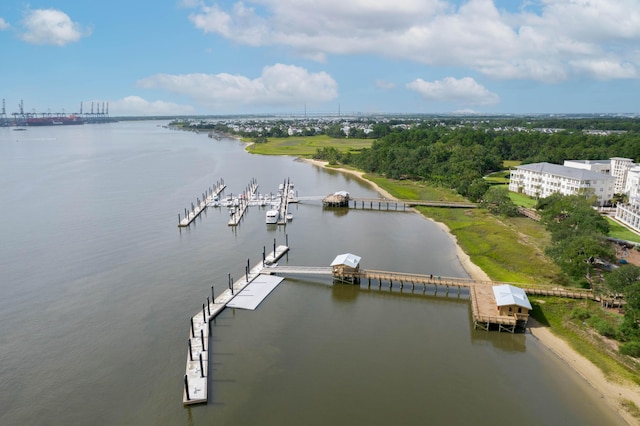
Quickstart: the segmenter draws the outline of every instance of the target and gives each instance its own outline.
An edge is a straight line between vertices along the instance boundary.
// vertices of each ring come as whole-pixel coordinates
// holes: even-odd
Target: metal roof
[[[341,254],[336,257],[330,265],[331,266],[344,265],[352,268],[356,268],[359,264],[361,257],[350,253]]]
[[[570,167],[544,162],[536,163],[518,166],[517,165],[516,169],[526,170],[574,179],[582,181],[587,180],[616,180],[613,176],[584,169]]]
[[[506,284],[503,285],[493,286],[494,296],[496,300],[497,306],[504,306],[515,305],[526,308],[531,311],[532,307],[525,292],[520,288]]]

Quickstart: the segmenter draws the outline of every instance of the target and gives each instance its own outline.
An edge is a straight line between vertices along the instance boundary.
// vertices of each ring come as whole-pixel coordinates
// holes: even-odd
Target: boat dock
[[[201,195],[202,200],[198,197],[195,204],[191,202],[191,210],[184,209],[184,217],[181,217],[181,214],[178,215],[178,227],[186,227],[190,225],[192,221],[196,219],[200,214],[207,207],[207,203],[212,202],[214,198],[218,196],[227,187],[222,179],[216,183],[215,187],[210,187],[206,192]]]
[[[183,405],[189,405],[207,402],[208,377],[210,323],[227,305],[231,306],[233,299],[251,283],[259,277],[265,267],[278,261],[290,248],[286,245],[277,246],[274,239],[274,249],[268,254],[263,249],[263,259],[250,269],[248,258],[244,274],[240,279],[233,281],[229,273],[229,287],[215,298],[212,290],[211,298],[207,297],[206,302],[202,304],[202,309],[190,318],[190,329],[188,343],[188,348],[183,390]],[[261,296],[266,297],[266,293]]]
[[[357,284],[367,281],[368,288],[377,281],[378,288],[382,288],[383,282],[387,282],[390,290],[395,282],[402,290],[406,286],[411,286],[411,292],[415,290],[416,285],[421,286],[424,294],[428,286],[434,287],[437,294],[439,288],[444,288],[447,295],[453,289],[460,295],[461,288],[468,288],[471,303],[474,328],[488,330],[493,327],[501,331],[515,332],[521,318],[515,313],[511,316],[497,315],[498,308],[492,287],[506,284],[520,288],[528,295],[554,296],[578,299],[596,299],[593,290],[560,288],[538,285],[522,284],[488,281],[420,274],[415,274],[374,270],[361,270],[336,274],[331,267],[319,267],[281,265],[265,268],[265,273],[292,275],[306,274],[327,275],[332,275],[334,281]]]
[[[237,226],[240,221],[244,215],[247,208],[249,204],[249,200],[254,196],[256,192],[258,187],[257,180],[253,178],[243,193],[239,200],[239,204],[232,215],[228,223],[229,226]]]
[[[346,202],[346,207],[354,209],[385,210],[404,211],[408,208],[416,206],[436,207],[455,208],[477,208],[477,204],[473,203],[465,202],[428,201],[419,200],[397,199],[364,198],[350,197]]]
[[[293,194],[293,185],[288,178],[284,184],[284,188],[282,194],[280,205],[278,209],[279,213],[279,218],[277,224],[280,225],[286,225],[287,220],[286,218],[288,211],[288,206],[291,198],[290,193]]]

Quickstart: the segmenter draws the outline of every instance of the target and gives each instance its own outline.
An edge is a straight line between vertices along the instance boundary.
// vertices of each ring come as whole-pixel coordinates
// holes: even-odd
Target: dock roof
[[[359,264],[361,257],[350,253],[341,254],[336,257],[330,265],[331,266],[344,265],[352,268],[356,268]]]
[[[493,286],[493,292],[498,307],[502,306],[517,305],[531,310],[532,308],[525,292],[520,288],[506,284],[503,285]]]

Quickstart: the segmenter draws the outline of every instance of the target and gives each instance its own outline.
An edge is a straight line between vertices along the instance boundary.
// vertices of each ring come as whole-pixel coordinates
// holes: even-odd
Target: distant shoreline
[[[601,370],[575,350],[566,342],[552,333],[549,327],[545,327],[530,317],[529,319],[526,333],[537,339],[543,345],[562,360],[572,369],[576,372],[596,390],[600,393],[611,409],[618,413],[629,425],[637,425],[639,421],[622,407],[621,400],[630,400],[638,407],[640,407],[640,386],[615,383],[607,379]],[[457,256],[463,268],[472,279],[480,281],[491,281],[490,277],[478,266],[472,262],[470,258],[460,247],[455,236],[450,231],[447,225],[424,216],[426,219],[430,220],[446,232],[455,242]],[[374,182],[364,178],[364,172],[342,168],[330,168],[335,170],[355,176],[371,185],[387,199],[397,199]],[[318,167],[324,168],[328,163],[323,161],[301,158],[302,161],[310,163]]]

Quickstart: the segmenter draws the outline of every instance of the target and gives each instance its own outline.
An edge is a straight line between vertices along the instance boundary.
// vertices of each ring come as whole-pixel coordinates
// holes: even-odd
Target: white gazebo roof
[[[503,306],[515,305],[526,308],[531,311],[532,307],[525,292],[520,288],[506,284],[493,287],[494,296],[498,307]]]
[[[350,253],[341,254],[336,257],[330,265],[331,266],[345,265],[352,268],[356,268],[359,264],[361,257]]]

